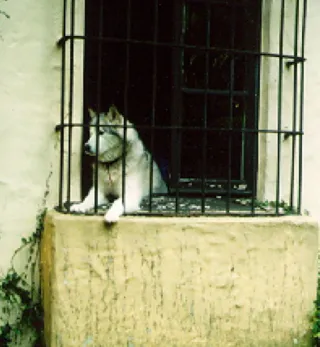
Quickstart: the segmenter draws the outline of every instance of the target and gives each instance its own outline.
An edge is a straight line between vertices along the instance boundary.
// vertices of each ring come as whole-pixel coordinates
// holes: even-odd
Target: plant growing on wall
[[[7,273],[0,280],[0,299],[2,311],[0,325],[0,346],[11,346],[22,339],[33,340],[32,344],[34,347],[42,345],[43,319],[39,288],[39,255],[40,251],[39,247],[40,239],[43,228],[44,218],[46,210],[44,208],[37,216],[36,230],[28,239],[22,238],[22,244],[15,252],[12,258],[10,267]],[[27,259],[25,267],[19,274],[14,265],[15,259],[17,255],[22,255],[26,251],[27,255]],[[29,336],[26,338],[26,331]]]
[[[313,346],[318,347],[316,346],[320,346],[320,272],[318,269],[318,278],[317,297],[315,303],[315,311],[313,319],[313,334],[314,342]]]
[[[23,346],[28,346],[39,347],[43,346],[43,312],[41,303],[39,262],[40,256],[40,241],[44,225],[44,220],[46,212],[46,201],[49,191],[49,181],[51,177],[52,171],[51,171],[46,181],[46,187],[41,206],[37,215],[34,232],[27,238],[22,238],[20,247],[14,253],[11,259],[11,265],[7,273],[0,277],[0,347],[21,345],[21,341],[23,341]],[[22,270],[17,270],[15,263],[17,257],[20,263],[23,258],[26,264]]]

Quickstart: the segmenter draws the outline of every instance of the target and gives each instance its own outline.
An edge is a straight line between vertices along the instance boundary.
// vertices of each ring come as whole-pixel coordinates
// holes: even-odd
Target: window
[[[288,180],[290,185],[287,203],[289,212],[300,212],[301,202],[301,180],[303,71],[304,55],[305,0],[290,1],[282,0],[276,5],[267,4],[259,0],[158,0],[151,1],[135,0],[121,0],[106,3],[102,0],[90,0],[85,3],[85,35],[76,35],[72,30],[75,24],[74,1],[65,7],[65,13],[70,12],[70,35],[64,34],[61,42],[66,50],[66,43],[70,40],[69,57],[62,57],[72,66],[73,42],[80,39],[84,41],[83,118],[83,144],[88,137],[88,107],[101,111],[107,110],[114,103],[136,127],[145,145],[153,155],[169,188],[169,195],[160,201],[168,206],[174,206],[172,212],[228,214],[255,214],[264,210],[258,202],[259,195],[259,180],[266,179],[267,168],[262,163],[268,153],[268,142],[272,142],[277,150],[276,163],[273,175],[275,183],[273,198],[274,208],[266,212],[273,214],[282,213],[281,204],[282,197],[283,152],[290,140],[290,147]],[[277,95],[273,102],[277,105],[275,114],[260,111],[267,98],[261,91],[269,81],[260,77],[267,69],[277,69],[276,84]],[[277,50],[263,51],[261,40],[271,22],[277,23]],[[84,195],[92,183],[88,158],[84,155],[82,159],[82,189]],[[290,73],[291,106],[289,128],[285,119],[284,84]],[[68,140],[75,125],[70,114],[69,122],[62,124],[61,131],[69,130]],[[292,34],[292,49],[287,52],[285,38]],[[72,98],[72,88],[73,82],[71,77],[68,96]],[[60,192],[59,207],[63,205],[63,192]],[[60,178],[60,187],[64,176],[63,169]],[[148,212],[154,212],[149,204]],[[187,205],[187,210],[180,207]]]

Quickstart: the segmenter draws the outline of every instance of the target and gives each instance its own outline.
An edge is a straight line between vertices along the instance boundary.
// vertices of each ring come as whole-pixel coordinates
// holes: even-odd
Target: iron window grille
[[[214,215],[278,215],[285,212],[301,214],[302,163],[304,54],[306,12],[307,0],[279,0],[277,50],[261,51],[262,23],[266,22],[262,0],[158,0],[146,2],[142,0],[119,0],[115,2],[106,2],[102,0],[85,1],[85,35],[76,34],[76,0],[64,0],[62,37],[59,42],[62,52],[61,97],[61,119],[57,128],[60,132],[60,168],[58,209],[68,213],[72,194],[72,160],[73,132],[77,129],[82,129],[83,137],[82,146],[88,136],[88,106],[100,111],[106,111],[110,104],[115,104],[129,120],[134,123],[143,141],[154,157],[169,187],[169,195],[160,197],[151,195],[138,213],[169,215],[197,214]],[[276,154],[272,203],[266,204],[258,201],[258,178],[261,158],[260,141],[263,136],[274,139]],[[275,126],[263,126],[261,119],[261,72],[263,59],[276,67],[276,110],[273,115]],[[74,122],[75,44],[78,40],[84,42],[84,65],[83,122]],[[290,153],[286,166],[291,167],[288,173],[289,191],[286,203],[282,203],[283,148],[288,146],[286,141],[290,141]],[[290,116],[290,126],[284,126],[283,117],[287,111],[283,102],[284,88],[284,79],[289,73],[291,77]],[[82,156],[82,191],[84,196],[91,183],[91,169],[86,156]],[[288,30],[292,36],[292,48],[286,49],[285,35]],[[286,28],[286,18],[289,11],[293,15],[292,27]],[[93,212],[100,212],[97,205]]]

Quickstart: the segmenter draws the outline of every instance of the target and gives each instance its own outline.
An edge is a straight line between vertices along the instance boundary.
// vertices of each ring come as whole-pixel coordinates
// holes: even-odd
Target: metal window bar
[[[128,99],[128,91],[130,79],[130,44],[126,42],[126,57],[125,74],[124,97],[124,112],[125,116],[123,120],[123,144],[126,144],[127,140],[127,118],[129,114]],[[126,155],[122,155],[122,196],[121,196],[124,210],[124,214],[126,210],[126,201],[125,197],[126,185]],[[127,0],[127,21],[126,40],[130,40],[131,36],[131,0]],[[126,150],[126,146],[124,149]]]
[[[296,137],[294,136],[292,137],[291,164],[291,176],[290,181],[291,185],[290,194],[290,200],[289,202],[290,210],[293,210],[294,206],[295,182],[295,174],[296,152]],[[296,130],[297,122],[297,103],[298,81],[298,68],[296,63],[293,66],[294,69],[293,74],[294,74],[293,81],[293,109],[292,130],[294,131]],[[299,22],[299,18],[300,2],[297,0],[295,8],[295,17],[294,28],[295,26],[294,35],[294,56],[297,57],[298,55],[298,40]]]
[[[282,128],[282,100],[283,78],[283,62],[284,38],[285,11],[285,0],[281,0],[280,28],[279,37],[279,50],[280,58],[279,56],[278,79],[278,100],[277,113],[278,121],[277,119],[278,124],[277,145],[277,161],[276,194],[276,199],[275,206],[276,209],[275,212],[277,216],[279,214],[280,192],[281,168],[281,154],[282,140],[281,133],[279,132]]]
[[[252,153],[252,171],[251,175],[252,175],[251,179],[252,193],[250,207],[251,207],[250,211],[253,216],[255,212],[255,204],[257,193],[257,178],[258,156],[258,135],[262,131],[252,134],[253,141],[252,142],[253,146]],[[254,105],[254,112],[256,115],[259,114],[259,95],[260,67],[260,57],[254,57],[255,63],[255,67],[254,72],[255,76]],[[254,129],[258,129],[258,117],[255,117],[253,127]]]
[[[174,100],[172,104],[172,123],[179,125],[171,132],[172,139],[171,139],[173,155],[172,156],[172,184],[175,189],[175,214],[178,215],[180,207],[179,204],[180,188],[179,184],[181,163],[181,131],[182,113],[181,109],[182,101],[182,95],[181,91],[182,83],[182,57],[185,48],[184,41],[184,29],[186,12],[184,0],[175,0],[174,5],[175,22],[174,29],[174,38],[172,48],[173,50],[172,55],[173,77],[173,90]]]
[[[65,131],[64,117],[65,109],[65,75],[66,69],[65,64],[66,56],[66,52],[65,41],[62,46],[61,59],[61,92],[60,96],[61,100],[60,105],[60,164],[59,171],[60,169],[59,176],[59,204],[58,206],[59,210],[63,210],[63,203],[64,181],[64,143],[65,135],[64,137]],[[66,23],[67,3],[68,2],[64,1],[63,6],[62,37],[66,37]],[[69,208],[68,211],[69,213]]]
[[[186,3],[205,3],[207,7],[207,37],[205,46],[185,44],[181,33],[184,1],[180,0],[175,1],[177,21],[180,26],[180,30],[176,27],[176,39],[172,42],[159,42],[158,37],[158,1],[154,0],[154,27],[153,40],[139,40],[131,38],[131,0],[127,1],[127,26],[125,38],[105,37],[103,33],[103,9],[99,21],[99,37],[89,37],[85,35],[75,35],[75,0],[64,0],[62,36],[58,43],[62,48],[61,94],[60,124],[55,128],[61,132],[60,143],[60,164],[58,209],[64,211],[65,174],[64,154],[65,148],[65,128],[68,128],[67,164],[66,211],[69,212],[71,196],[72,131],[74,127],[86,127],[90,125],[79,123],[73,123],[74,91],[74,40],[98,41],[99,53],[97,80],[98,89],[97,104],[100,109],[101,87],[102,46],[111,42],[125,43],[126,51],[125,80],[124,87],[124,114],[130,116],[128,101],[130,74],[130,46],[135,45],[151,45],[153,49],[152,109],[150,126],[137,126],[138,129],[148,129],[151,133],[151,156],[154,149],[154,138],[156,129],[170,129],[176,135],[177,153],[181,154],[181,133],[189,129],[200,129],[204,135],[202,141],[202,174],[200,178],[201,213],[211,215],[242,215],[230,209],[231,199],[233,194],[231,165],[232,159],[232,135],[240,131],[243,134],[250,134],[253,138],[252,167],[252,186],[250,212],[245,215],[256,215],[255,202],[257,190],[257,182],[258,134],[277,134],[277,157],[275,207],[275,212],[270,214],[280,215],[282,135],[292,136],[291,157],[290,192],[290,209],[294,210],[294,203],[296,199],[297,213],[301,213],[302,157],[304,74],[304,66],[305,58],[304,54],[306,11],[307,1],[296,0],[294,28],[294,51],[292,55],[285,53],[284,48],[285,11],[286,0],[281,0],[279,40],[279,53],[236,49],[232,43],[231,48],[212,47],[210,40],[210,14],[212,4],[225,4],[225,1],[190,1]],[[179,113],[174,123],[169,126],[156,125],[157,47],[168,47],[179,56],[186,50],[190,48],[205,51],[205,89],[184,87],[181,80],[181,72],[176,74],[176,88],[181,99],[181,93],[202,94],[205,101],[202,126],[183,126],[181,116],[181,105],[173,108]],[[239,95],[247,96],[247,91],[234,90],[234,63],[235,55],[254,56],[255,77],[254,114],[258,115],[259,75],[259,62],[261,57],[278,59],[278,82],[277,129],[258,129],[258,118],[254,117],[254,125],[250,127],[247,123],[239,129],[233,127],[233,98]],[[206,175],[207,161],[206,151],[208,131],[226,133],[229,140],[228,160],[229,164],[226,180],[226,189],[218,191],[226,195],[226,208],[224,212],[206,210],[205,201],[207,197],[206,184],[207,179]],[[210,52],[222,52],[227,53],[232,57],[230,65],[230,85],[229,90],[219,90],[211,89],[208,85],[209,74],[208,69]],[[208,111],[207,106],[208,95],[229,95],[229,127],[212,127],[207,124]],[[283,70],[284,59],[290,59],[286,66],[294,65],[293,71],[292,130],[282,129],[283,124],[282,119]],[[68,122],[64,121],[66,85],[66,69],[67,45],[69,40],[69,85]],[[178,159],[175,193],[175,207],[173,214],[180,214],[180,204],[181,194],[179,182],[180,163]],[[154,214],[152,207],[152,183],[153,175],[152,164],[150,164],[150,181],[149,214]],[[125,116],[123,128],[123,135],[126,140],[128,124]],[[70,19],[70,36],[66,32],[66,23],[68,14]],[[125,205],[125,179],[122,181],[122,197]],[[298,173],[296,177],[296,151],[298,140]],[[125,156],[123,156],[122,171],[125,178]],[[97,194],[96,192],[94,213],[97,213]],[[231,6],[233,14],[237,5],[233,1]],[[234,41],[235,27],[233,19],[232,34]],[[97,170],[94,184],[97,185]],[[256,21],[261,19],[260,11]],[[300,65],[299,75],[297,63]],[[100,0],[101,9],[104,6]],[[301,35],[298,34],[301,26]],[[181,60],[177,66],[181,66]]]
[[[152,78],[152,101],[151,124],[151,131],[150,160],[149,191],[149,204],[148,209],[149,213],[152,213],[153,181],[153,164],[154,156],[153,158],[154,148],[154,137],[155,123],[156,101],[157,79],[157,46],[154,44],[152,54],[152,61],[153,59],[152,70],[153,75]],[[154,21],[154,25],[153,40],[155,44],[158,40],[158,0],[154,0],[154,11],[153,15]]]
[[[70,42],[70,63],[69,86],[69,104],[68,109],[69,115],[68,120],[69,118],[69,124],[72,124],[73,118],[73,104],[74,82],[74,42],[72,39]],[[69,127],[68,130],[68,160],[67,166],[68,166],[67,189],[67,201],[70,202],[71,194],[71,172],[72,150],[72,127]],[[70,23],[70,32],[72,37],[74,35],[75,25],[75,0],[71,0]],[[70,204],[68,204],[68,212],[70,209]]]
[[[298,186],[297,209],[297,213],[301,215],[302,197],[302,182],[303,160],[303,144],[302,137],[304,128],[303,127],[303,118],[304,112],[303,108],[304,100],[304,64],[300,64],[300,106],[299,111],[300,115],[299,122],[299,129],[300,135],[298,135],[299,143],[299,154],[298,177]],[[307,0],[304,0],[303,3],[302,27],[301,42],[301,59],[304,59],[305,55],[305,44],[306,24],[307,4]]]
[[[255,212],[255,203],[257,195],[257,183],[258,161],[258,137],[261,131],[251,135],[253,139],[252,144],[253,144],[252,157],[252,163],[251,182],[252,190],[250,212],[253,216]],[[259,115],[259,107],[260,85],[260,68],[261,56],[253,56],[254,62],[254,107],[253,105],[255,115]],[[258,16],[257,20],[259,25],[255,39],[255,44],[257,47],[260,42],[260,34],[262,26],[261,24],[262,16],[262,10],[258,11]],[[259,129],[258,117],[254,117],[253,129]]]
[[[257,194],[257,179],[258,157],[258,135],[264,133],[260,131],[256,133],[252,133],[253,142],[252,140],[253,147],[252,156],[252,171],[251,176],[252,174],[251,181],[252,190],[251,203],[251,214],[254,214],[255,208],[255,202]],[[259,98],[260,92],[259,94],[260,86],[259,82],[260,80],[260,58],[255,56],[255,69],[254,74],[255,74],[254,107],[254,113],[259,115]],[[258,117],[255,117],[253,127],[254,129],[258,129]]]
[[[232,53],[231,57],[230,68],[229,73],[230,79],[229,94],[228,96],[229,100],[229,109],[228,126],[230,130],[233,128],[233,111],[234,91],[235,57]],[[231,168],[232,162],[232,139],[233,133],[228,131],[228,173],[227,180],[228,178],[227,187],[226,210],[227,215],[230,213],[231,193],[231,180],[232,172]],[[235,42],[235,25],[236,11],[235,4],[233,1],[231,9],[231,43],[230,41],[231,48],[234,48]]]
[[[95,166],[94,175],[94,182],[93,180],[94,188],[94,213],[97,213],[98,209],[98,191],[99,187],[98,186],[99,182],[98,178],[99,166],[98,158],[99,154],[99,148],[100,136],[98,136],[100,128],[100,122],[101,100],[101,96],[102,74],[102,43],[101,38],[103,37],[104,17],[103,15],[104,1],[100,0],[100,4],[99,27],[99,36],[100,40],[98,42],[98,55],[97,74],[98,78],[97,83],[97,111],[99,115],[96,122],[94,130],[96,134],[95,140],[96,138],[96,144],[97,154],[94,159]]]
[[[224,48],[212,46],[208,48],[202,45],[194,45],[179,43],[163,42],[159,42],[155,43],[152,41],[147,40],[131,39],[127,39],[111,37],[105,36],[101,40],[106,43],[122,43],[134,45],[153,46],[155,45],[161,47],[175,48],[186,49],[196,49],[202,51],[223,52],[232,54],[247,55],[254,55],[273,58],[279,58],[290,59],[294,62],[300,63],[306,60],[304,57],[300,56],[295,60],[294,54],[282,54],[271,52],[263,52],[252,50],[244,50]],[[70,36],[72,35],[67,35],[59,39],[58,44],[59,46],[63,45],[66,41],[72,40],[95,41],[100,41],[99,37],[92,36],[78,35]]]
[[[206,182],[207,160],[207,127],[208,104],[209,70],[209,52],[210,51],[206,50],[205,55],[205,83],[204,100],[203,123],[203,128],[202,151],[202,166],[201,189],[201,214],[205,214],[206,209],[205,205],[206,199],[206,193],[205,188]],[[206,38],[206,48],[210,48],[211,34],[211,7],[209,1],[206,5],[207,13]]]
[[[211,127],[207,127],[207,131],[218,132],[216,131],[227,132],[233,132],[237,133],[238,132],[242,133],[244,131],[247,133],[251,133],[256,134],[261,133],[276,134],[280,133],[288,137],[292,135],[304,135],[303,131],[298,130],[294,131],[286,129],[282,129],[279,131],[276,129],[261,129],[263,128],[257,129],[250,128],[234,129],[236,128],[231,129],[227,128]],[[160,125],[162,126],[154,125],[154,129],[170,130],[174,129],[175,130],[203,130],[203,126],[178,126],[180,125],[173,126],[166,126]],[[63,127],[67,128],[72,127],[78,127],[83,128],[90,127],[90,124],[78,123],[72,123],[64,122]],[[127,125],[127,129],[133,128],[145,130],[150,128],[150,126],[141,125],[135,126],[131,125]],[[62,128],[61,124],[60,124],[55,127],[58,132]],[[123,128],[123,126],[120,127]]]

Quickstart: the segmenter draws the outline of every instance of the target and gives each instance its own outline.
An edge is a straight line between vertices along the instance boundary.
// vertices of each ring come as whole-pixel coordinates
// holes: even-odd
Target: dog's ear
[[[109,114],[111,115],[111,119],[113,120],[117,120],[115,119],[119,118],[120,114],[118,110],[115,105],[111,105],[109,109]]]
[[[93,118],[96,114],[95,110],[94,112],[91,108],[88,109],[90,117],[91,118]]]

